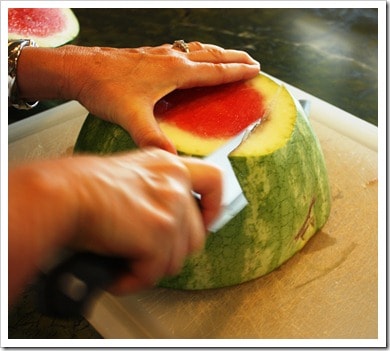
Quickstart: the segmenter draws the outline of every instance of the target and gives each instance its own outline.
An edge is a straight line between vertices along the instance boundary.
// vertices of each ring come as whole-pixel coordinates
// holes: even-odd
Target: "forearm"
[[[9,302],[12,303],[19,292],[38,270],[40,265],[54,253],[56,249],[64,245],[71,240],[77,214],[72,203],[72,193],[69,189],[70,184],[61,174],[60,163],[44,163],[13,168],[9,171],[8,230],[8,237],[9,293]]]
[[[82,68],[86,66],[84,60],[87,55],[87,49],[73,46],[65,46],[58,48],[38,48],[28,47],[24,48],[19,58],[17,72],[17,81],[20,97],[33,100],[48,99],[75,99],[78,91],[82,82]]]

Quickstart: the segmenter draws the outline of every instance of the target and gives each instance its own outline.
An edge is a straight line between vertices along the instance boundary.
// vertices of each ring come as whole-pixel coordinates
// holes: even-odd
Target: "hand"
[[[28,278],[41,263],[60,247],[67,246],[103,254],[128,258],[132,271],[120,279],[113,289],[115,293],[129,292],[151,286],[164,276],[178,273],[187,255],[203,247],[207,227],[219,212],[221,197],[221,175],[219,170],[199,159],[183,158],[159,149],[147,148],[141,151],[107,157],[83,156],[45,161],[12,169],[9,174],[9,295],[14,296],[25,283]],[[195,191],[202,195],[200,210],[190,191]]]
[[[88,59],[83,66],[87,68],[84,81],[76,95],[78,100],[90,111],[98,116],[121,125],[128,131],[139,146],[157,146],[175,153],[175,148],[160,130],[153,115],[153,108],[156,102],[170,92],[178,88],[187,88],[199,86],[215,85],[253,77],[259,72],[259,64],[244,52],[232,50],[225,50],[216,46],[193,42],[188,44],[190,52],[186,53],[173,49],[171,45],[164,45],[157,47],[144,47],[136,49],[121,50],[106,48],[95,48],[93,58]]]
[[[131,274],[122,278],[114,288],[114,292],[126,292],[153,285],[159,279],[167,275],[178,273],[186,256],[203,247],[207,225],[215,218],[219,210],[221,198],[221,181],[219,171],[200,160],[188,158],[181,158],[157,149],[147,149],[145,151],[108,158],[102,162],[101,158],[89,158],[81,162],[87,170],[82,182],[78,181],[80,193],[80,206],[83,210],[78,231],[81,235],[76,237],[75,245],[97,252],[128,257],[131,265]],[[201,213],[190,191],[192,190],[202,194]]]
[[[27,48],[23,50],[18,67],[20,79],[18,83],[22,96],[33,99],[39,99],[43,97],[57,97],[75,99],[82,103],[90,112],[102,118],[120,125],[128,131],[139,146],[156,146],[175,153],[175,148],[159,128],[153,114],[154,105],[161,98],[175,89],[215,85],[251,78],[258,74],[260,69],[259,63],[253,59],[245,52],[233,50],[225,50],[217,46],[191,41],[188,54],[173,48],[170,44],[154,47],[143,47],[134,49],[96,48],[73,46],[66,46],[54,49],[40,48]],[[42,66],[41,62],[45,62],[45,68],[43,72],[36,70]]]

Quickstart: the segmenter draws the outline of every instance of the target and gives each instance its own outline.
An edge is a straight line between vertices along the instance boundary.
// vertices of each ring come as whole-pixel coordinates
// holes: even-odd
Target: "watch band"
[[[31,109],[37,105],[39,101],[32,102],[28,102],[27,100],[20,98],[17,85],[17,74],[18,60],[23,48],[28,46],[37,47],[37,45],[34,40],[28,39],[20,39],[18,40],[14,40],[8,41],[8,96],[9,104],[18,109],[25,110]]]

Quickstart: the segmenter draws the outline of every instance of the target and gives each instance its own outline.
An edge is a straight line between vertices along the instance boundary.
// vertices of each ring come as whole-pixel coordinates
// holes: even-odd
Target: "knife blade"
[[[38,280],[38,306],[41,313],[58,318],[71,318],[84,314],[99,291],[106,288],[129,269],[127,260],[123,258],[104,256],[88,252],[80,252],[70,253],[63,253],[64,258],[43,271]],[[247,127],[215,151],[204,158],[205,161],[221,168],[223,176],[223,195],[221,205],[222,209],[218,218],[207,228],[213,232],[219,230],[248,204],[230,163],[228,156],[247,136],[260,122],[260,119]],[[194,196],[199,197],[199,194],[194,193]]]
[[[51,268],[43,271],[38,280],[38,308],[44,314],[59,318],[73,318],[86,313],[91,306],[94,299],[100,291],[106,289],[121,275],[130,269],[127,259],[116,257],[104,256],[89,252],[71,253]],[[245,207],[248,203],[233,170],[228,157],[230,153],[236,149],[270,112],[270,108],[261,118],[248,126],[222,146],[203,159],[223,169],[223,193],[221,214],[208,228],[212,233],[220,229]]]
[[[127,260],[122,258],[99,255],[91,252],[64,253],[64,258],[42,273],[38,280],[38,308],[44,314],[59,318],[71,318],[84,314],[99,291],[108,288],[118,277],[129,269]],[[204,159],[207,162],[215,165],[222,169],[223,177],[223,186],[222,209],[219,216],[208,229],[213,232],[220,229],[248,204],[229,161],[228,156],[260,122],[256,121],[246,128]],[[193,193],[196,197],[201,195]]]
[[[282,90],[282,86],[280,86],[268,103],[262,116],[247,126],[223,145],[204,158],[205,161],[219,167],[222,171],[223,176],[222,185],[222,192],[221,211],[219,215],[207,229],[211,232],[215,232],[219,230],[241,211],[248,203],[248,202],[238,181],[228,157],[251,133],[255,129],[264,121],[267,119],[278,99]]]
[[[219,167],[222,171],[222,197],[220,214],[208,228],[209,231],[214,232],[218,231],[226,224],[248,204],[247,200],[238,181],[228,157],[232,151],[234,151],[261,122],[260,118],[248,126],[222,146],[204,158],[205,161],[211,164]]]

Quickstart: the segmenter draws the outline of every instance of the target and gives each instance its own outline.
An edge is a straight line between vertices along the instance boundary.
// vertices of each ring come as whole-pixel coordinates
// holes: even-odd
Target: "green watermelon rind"
[[[102,155],[107,155],[131,150],[137,148],[136,145],[128,133],[128,132],[118,125],[111,123],[89,114],[83,123],[74,147],[74,153],[90,153]]]
[[[291,137],[284,146],[272,153],[260,156],[230,157],[230,160],[249,203],[234,219],[217,232],[209,235],[203,250],[187,259],[179,276],[163,278],[159,285],[163,287],[191,290],[217,288],[234,285],[260,277],[274,270],[298,252],[317,231],[325,224],[330,213],[330,191],[325,160],[318,140],[308,120],[298,102],[292,98],[297,108],[297,116]],[[81,130],[75,146],[75,152],[92,153],[104,155],[118,152],[122,152],[137,148],[129,135],[123,128],[89,115]]]
[[[293,134],[285,146],[273,153],[259,157],[231,157],[230,160],[248,201],[249,205],[221,230],[208,236],[204,251],[187,259],[181,273],[174,277],[164,278],[159,285],[165,287],[193,290],[208,288],[217,288],[234,285],[260,277],[276,269],[301,249],[307,242],[327,221],[330,211],[330,192],[326,166],[319,142],[302,110],[298,110],[298,114]]]

